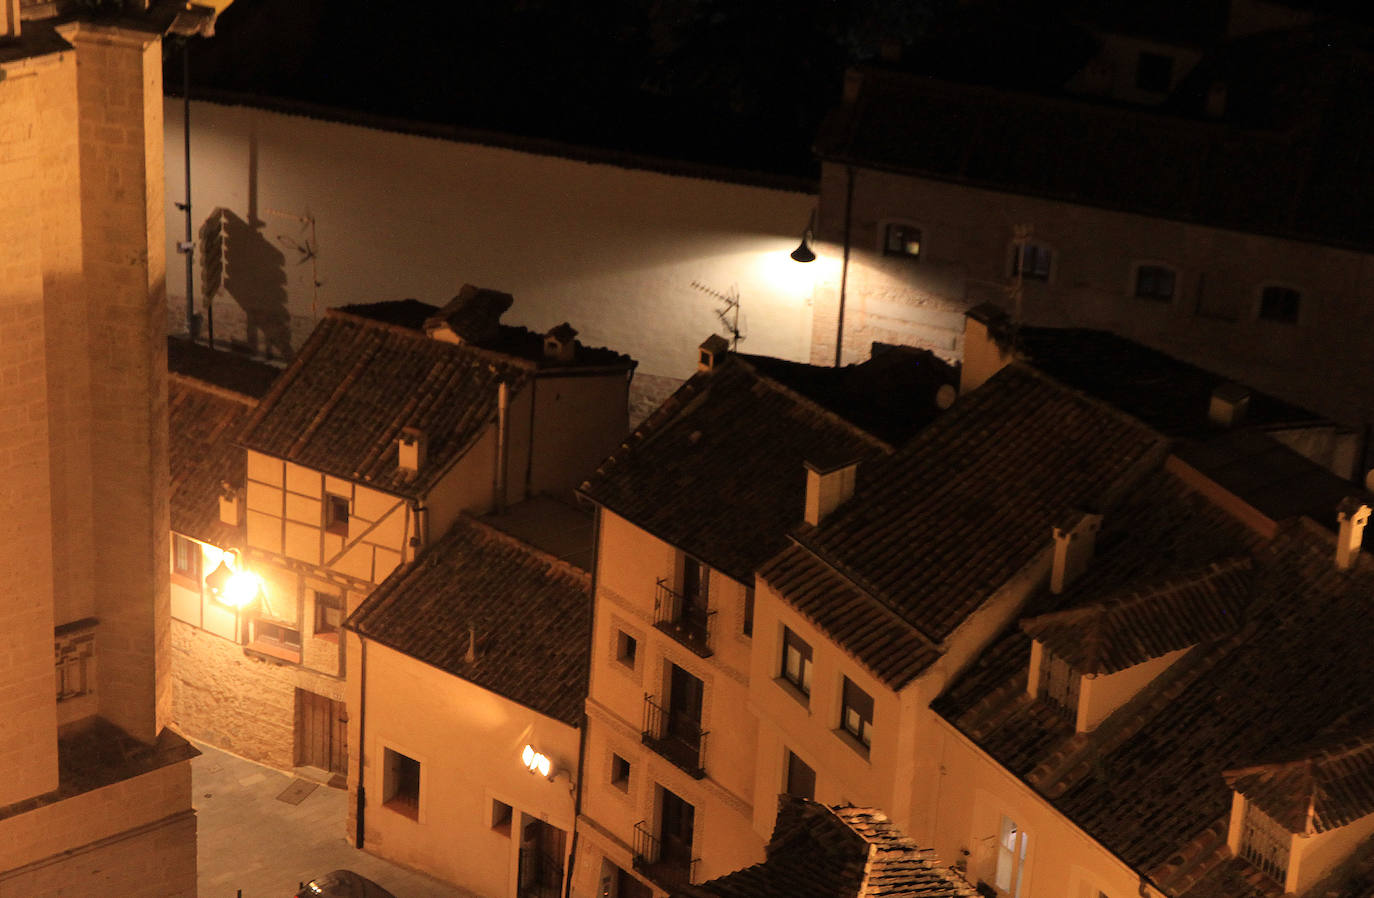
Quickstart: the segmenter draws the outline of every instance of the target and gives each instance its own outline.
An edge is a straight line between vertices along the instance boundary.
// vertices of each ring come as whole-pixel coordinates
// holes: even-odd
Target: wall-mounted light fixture
[[[815,214],[814,209],[810,215],[807,227],[804,231],[799,246],[791,252],[790,258],[796,262],[805,263],[813,262],[816,258],[814,251],[810,248],[809,242],[814,239]]]
[[[526,744],[523,749],[521,757],[524,764],[530,773],[537,773],[544,778],[551,778],[552,767],[551,760],[548,756],[536,751],[531,745]]]
[[[221,603],[233,608],[239,609],[266,598],[265,588],[262,578],[245,568],[236,550],[228,550],[221,558],[220,562],[212,572],[205,577],[205,585],[212,598]]]

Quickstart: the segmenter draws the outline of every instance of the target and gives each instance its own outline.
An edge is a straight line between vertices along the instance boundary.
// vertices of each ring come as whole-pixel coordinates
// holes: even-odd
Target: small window
[[[491,807],[491,819],[490,826],[492,830],[509,837],[512,829],[513,810],[512,806],[499,800],[493,799]]]
[[[282,624],[263,620],[259,620],[254,623],[254,641],[256,642],[294,652],[299,652],[301,646],[300,633],[298,629]]]
[[[637,640],[623,631],[617,629],[616,648],[616,660],[633,670],[636,662],[637,652]]]
[[[888,224],[886,227],[883,253],[887,256],[900,256],[914,260],[919,258],[921,249],[921,230],[911,225],[899,224]]]
[[[1135,296],[1142,298],[1166,302],[1172,301],[1175,289],[1176,274],[1170,267],[1159,265],[1141,265],[1136,268]]]
[[[1241,856],[1256,868],[1281,885],[1286,882],[1290,858],[1292,834],[1266,814],[1259,810],[1252,802],[1246,801],[1243,809],[1241,840]]]
[[[317,636],[323,636],[336,635],[342,623],[343,613],[343,601],[341,596],[317,591],[313,594],[315,598],[315,626],[314,631]]]
[[[995,884],[998,894],[1018,898],[1023,895],[1024,868],[1028,850],[1028,835],[1009,817],[1003,816],[1000,829],[995,877]]]
[[[88,694],[91,690],[90,675],[90,666],[93,655],[94,638],[90,635],[72,640],[65,640],[57,643],[56,664],[56,679],[57,701],[62,702]]]
[[[786,771],[785,794],[809,800],[814,800],[816,779],[814,770],[791,751],[787,749],[786,756],[787,767]]]
[[[840,727],[866,747],[870,745],[873,714],[873,698],[853,683],[848,677],[843,677]]]
[[[202,551],[198,542],[178,534],[172,534],[173,548],[173,575],[194,582],[197,587],[201,585]]]
[[[420,795],[421,767],[419,762],[399,752],[386,748],[384,754],[383,805],[388,808],[413,819],[418,819]]]
[[[1019,253],[1013,252],[1012,276],[1021,276],[1023,279],[1045,281],[1049,281],[1053,260],[1053,251],[1045,246],[1033,243],[1023,244]]]
[[[755,591],[753,587],[745,589],[743,604],[743,611],[742,634],[747,637],[752,637],[753,633],[754,613],[755,595]]]
[[[788,628],[784,628],[783,637],[783,647],[781,667],[781,676],[808,697],[810,693],[812,658],[812,647]]]
[[[1139,90],[1157,93],[1167,93],[1172,86],[1173,58],[1166,54],[1147,51],[1141,51],[1137,57],[1136,86]]]
[[[326,493],[325,500],[325,517],[324,528],[327,532],[347,537],[349,522],[349,500],[344,497]]]
[[[613,753],[611,760],[610,784],[623,792],[628,792],[631,766],[629,761],[621,756]]]
[[[709,568],[703,563],[689,556],[684,556],[683,561],[682,593],[685,603],[702,608],[706,607],[708,603],[709,585]]]
[[[1042,655],[1040,664],[1038,694],[1072,721],[1077,721],[1081,677],[1065,660],[1046,651]]]
[[[1298,321],[1302,295],[1299,290],[1278,286],[1268,286],[1262,290],[1258,317],[1262,320],[1294,324]]]

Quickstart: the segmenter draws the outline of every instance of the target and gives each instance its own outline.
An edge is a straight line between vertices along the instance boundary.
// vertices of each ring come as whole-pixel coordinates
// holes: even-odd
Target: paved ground
[[[241,888],[243,898],[291,898],[301,882],[334,869],[348,868],[372,879],[402,898],[473,898],[472,894],[354,849],[344,835],[348,792],[319,785],[296,806],[276,799],[293,781],[293,777],[197,743],[203,755],[193,761],[193,802],[198,815],[198,888],[200,898],[235,898]]]

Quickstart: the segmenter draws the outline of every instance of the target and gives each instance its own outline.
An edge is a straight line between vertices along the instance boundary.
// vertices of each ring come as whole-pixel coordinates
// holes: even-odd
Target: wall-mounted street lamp
[[[236,550],[230,550],[223,555],[218,566],[205,577],[205,585],[212,598],[229,607],[240,609],[266,598],[265,588],[262,578],[244,568]]]
[[[809,243],[814,238],[815,213],[813,209],[806,228],[803,233],[800,244],[790,255],[791,260],[801,263],[811,263],[817,258]]]
[[[551,779],[552,766],[550,758],[546,755],[538,752],[530,745],[526,744],[523,749],[521,757],[524,764],[530,773],[537,773],[543,777]]]

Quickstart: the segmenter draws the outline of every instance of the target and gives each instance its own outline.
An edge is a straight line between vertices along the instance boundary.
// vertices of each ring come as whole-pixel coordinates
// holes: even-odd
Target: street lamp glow
[[[547,778],[551,770],[551,761],[549,757],[534,750],[531,745],[526,744],[523,749],[521,758],[524,764],[531,773],[536,773]]]

